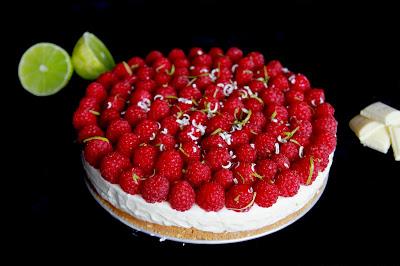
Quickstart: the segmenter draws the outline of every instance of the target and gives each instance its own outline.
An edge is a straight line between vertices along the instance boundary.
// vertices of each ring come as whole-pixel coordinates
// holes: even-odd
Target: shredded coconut
[[[223,168],[225,169],[229,169],[232,165],[232,164],[229,160],[228,163],[226,165],[222,165]]]
[[[162,95],[158,94],[154,96],[154,100],[160,99],[161,100],[165,99],[164,98]]]
[[[303,154],[304,148],[303,146],[300,146],[299,151],[299,157],[302,158],[303,158]]]
[[[275,143],[274,146],[275,144],[275,154],[279,154],[280,152],[280,148],[279,143]]]
[[[232,141],[231,136],[232,135],[227,132],[222,132],[218,134],[220,135],[219,136],[229,145],[231,145]]]

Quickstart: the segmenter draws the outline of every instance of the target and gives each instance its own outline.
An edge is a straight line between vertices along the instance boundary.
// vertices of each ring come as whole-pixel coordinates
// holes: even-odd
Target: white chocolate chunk
[[[385,124],[386,125],[399,125],[400,123],[400,111],[393,108],[381,102],[376,102],[372,104],[361,110],[360,114],[368,118]]]
[[[390,136],[391,140],[392,148],[394,155],[396,161],[400,161],[400,126],[390,126],[389,129]]]
[[[390,138],[387,130],[386,127],[383,127],[377,130],[366,138],[361,141],[363,145],[378,151],[386,154],[390,147]]]
[[[349,125],[350,127],[360,140],[361,141],[365,140],[368,137],[377,130],[384,127],[384,124],[371,120],[360,115],[358,115],[354,117],[354,118],[350,120]]]

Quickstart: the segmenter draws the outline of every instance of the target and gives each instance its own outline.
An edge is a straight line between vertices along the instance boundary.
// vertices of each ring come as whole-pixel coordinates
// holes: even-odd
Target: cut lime
[[[38,43],[27,50],[23,55],[20,61],[18,71],[19,78],[22,85],[29,92],[37,96],[45,96],[54,94],[66,86],[71,77],[73,70],[70,57],[66,51],[57,45],[50,43]]]
[[[86,31],[78,41],[74,48],[72,55],[72,62],[76,72],[80,76],[85,79],[91,80],[97,78],[98,76],[106,71],[111,70],[115,65],[114,59],[107,48],[96,36]]]

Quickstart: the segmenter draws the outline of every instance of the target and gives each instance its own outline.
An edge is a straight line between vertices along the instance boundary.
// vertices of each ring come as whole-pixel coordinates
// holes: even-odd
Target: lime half
[[[96,36],[86,31],[78,41],[74,48],[72,56],[72,62],[76,72],[80,76],[85,79],[91,80],[97,78],[98,76],[106,71],[111,70],[115,65],[114,59],[111,54],[107,48]]]
[[[45,96],[54,94],[66,86],[71,77],[73,70],[70,57],[66,51],[57,45],[50,43],[38,43],[27,50],[23,55],[20,61],[18,71],[19,78],[22,85],[29,92],[37,96]]]

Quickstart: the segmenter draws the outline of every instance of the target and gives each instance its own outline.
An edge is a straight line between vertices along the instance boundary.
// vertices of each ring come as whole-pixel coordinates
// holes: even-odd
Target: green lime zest
[[[175,68],[174,64],[172,64],[171,68],[168,72],[168,70],[166,70],[167,75],[172,76],[175,72]]]
[[[88,141],[95,140],[99,140],[104,141],[109,143],[109,140],[107,138],[99,136],[92,136],[94,137],[90,137],[83,140],[83,143],[90,142]]]

